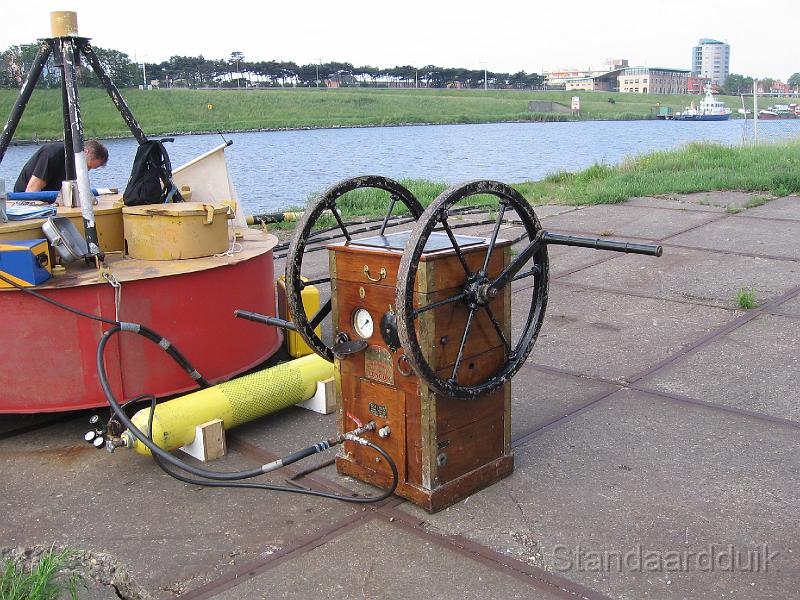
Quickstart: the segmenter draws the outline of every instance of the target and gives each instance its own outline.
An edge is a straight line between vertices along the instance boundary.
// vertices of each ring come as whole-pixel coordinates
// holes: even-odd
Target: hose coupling
[[[366,446],[370,443],[365,439],[360,437],[352,433],[348,432],[344,436],[346,440],[360,444],[361,445]]]

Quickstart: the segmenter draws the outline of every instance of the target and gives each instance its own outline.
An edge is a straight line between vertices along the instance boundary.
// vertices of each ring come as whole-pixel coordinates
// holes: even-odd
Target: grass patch
[[[11,560],[6,560],[0,581],[0,600],[56,600],[66,588],[73,600],[77,599],[77,576],[71,577],[68,582],[60,582],[55,579],[60,571],[74,554],[70,549],[57,552],[52,549],[42,556],[28,572],[21,565]]]
[[[337,127],[437,123],[532,122],[574,120],[628,120],[653,118],[656,104],[682,111],[696,96],[685,95],[650,95],[597,92],[580,92],[582,110],[579,115],[529,112],[527,104],[532,101],[553,101],[569,106],[575,92],[557,91],[418,89],[375,89],[353,88],[331,89],[286,88],[278,89],[224,90],[219,89],[201,90],[172,89],[152,90],[125,89],[120,91],[147,135],[173,133],[321,127]],[[63,121],[60,89],[36,89],[28,104],[15,135],[15,140],[56,139],[62,135]],[[83,88],[79,93],[86,137],[131,136],[128,129],[103,89]],[[18,95],[17,90],[0,90],[0,114],[8,115]],[[740,105],[739,97],[718,97],[735,111]],[[763,105],[783,101],[779,98],[768,98]]]
[[[755,292],[754,290],[746,288],[741,288],[737,293],[737,305],[739,308],[747,310],[755,308],[757,306]]]
[[[748,208],[753,208],[764,205],[769,201],[769,197],[755,195],[745,204],[745,208],[750,209]]]
[[[800,141],[775,144],[766,144],[755,147],[730,147],[707,143],[693,143],[679,150],[657,152],[629,159],[617,166],[596,164],[583,171],[555,173],[540,181],[526,182],[514,186],[533,204],[551,203],[576,205],[620,202],[633,197],[729,190],[763,191],[775,196],[783,196],[800,191]]]

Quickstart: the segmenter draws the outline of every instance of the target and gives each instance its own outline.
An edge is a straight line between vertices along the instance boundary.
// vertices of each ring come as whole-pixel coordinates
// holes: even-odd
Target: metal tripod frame
[[[41,39],[38,52],[0,137],[0,159],[1,163],[43,69],[51,54],[62,74],[61,78],[66,176],[68,180],[77,180],[86,240],[89,251],[88,262],[93,262],[95,256],[101,257],[94,215],[93,202],[85,159],[83,158],[84,134],[80,108],[76,68],[80,63],[81,54],[86,58],[138,143],[142,144],[148,140],[119,91],[104,69],[87,38],[73,36]]]

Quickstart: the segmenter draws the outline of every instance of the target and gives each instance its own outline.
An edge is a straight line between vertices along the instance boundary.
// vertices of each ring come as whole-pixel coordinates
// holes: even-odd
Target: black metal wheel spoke
[[[506,207],[505,202],[501,201],[499,204],[499,208],[497,217],[490,241],[490,243],[485,256],[483,267],[481,272],[484,276],[487,272],[489,263],[494,249],[497,238]]]
[[[398,200],[399,199],[397,195],[393,194],[391,196],[391,202],[380,229],[379,236],[383,236],[388,223],[389,219]]]
[[[462,300],[465,298],[465,294],[463,292],[457,295],[446,299],[433,302],[418,308],[414,310],[412,314],[414,318],[425,312],[456,301]]]
[[[472,276],[461,249],[446,219],[446,216],[443,214],[440,221],[451,243],[468,278]]]
[[[513,277],[512,281],[517,281],[529,277],[537,275],[541,273],[541,269],[538,265],[534,265],[530,270],[519,273]]]
[[[539,231],[529,244],[490,284],[490,288],[500,289],[506,285],[543,246],[542,238],[543,236],[542,231]]]
[[[476,310],[476,307],[472,307],[467,318],[467,322],[464,331],[454,365],[451,377],[452,382],[456,383],[456,375],[463,357],[463,354],[467,339],[469,335]]]
[[[484,307],[499,337],[503,343],[505,347],[507,354],[511,354],[511,346],[504,333],[500,324],[497,320],[488,304],[484,306]]]
[[[333,215],[344,235],[347,241],[349,242],[351,241],[351,237],[334,204],[334,206],[330,209]]]
[[[316,328],[331,312],[332,306],[332,300],[330,297],[319,309],[309,322],[309,326],[312,330]]]
[[[341,229],[343,234],[345,238],[348,242],[352,239],[347,231],[347,226],[346,228],[338,209],[337,211],[335,205],[331,210],[333,217],[339,225],[339,229]]]

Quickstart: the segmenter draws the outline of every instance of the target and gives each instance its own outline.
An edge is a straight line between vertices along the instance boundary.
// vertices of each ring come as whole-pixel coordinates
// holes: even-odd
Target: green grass
[[[121,90],[134,115],[148,134],[320,127],[366,126],[429,123],[464,123],[518,121],[547,121],[571,119],[571,115],[530,113],[527,102],[534,100],[556,101],[568,106],[573,95],[581,96],[582,111],[578,119],[590,120],[651,118],[656,103],[681,111],[695,96],[666,96],[593,92],[539,92],[504,90],[382,89],[352,88],[321,90],[299,89],[210,90],[169,89],[146,91],[135,89]],[[14,140],[53,139],[62,136],[61,91],[36,89],[28,104],[15,136]],[[84,87],[79,92],[86,136],[101,138],[131,135],[104,90]],[[17,97],[16,90],[0,90],[0,115],[8,115]],[[719,97],[735,111],[741,104],[739,97]],[[781,103],[781,99],[771,98],[764,103]]]
[[[756,147],[729,147],[705,143],[694,143],[678,150],[659,152],[629,159],[617,166],[596,164],[580,172],[558,172],[538,181],[530,181],[512,185],[533,205],[552,204],[577,205],[616,203],[635,197],[731,190],[759,192],[779,196],[800,192],[800,141],[788,143],[766,144]],[[344,218],[383,216],[390,202],[388,193],[380,190],[362,189],[345,194],[336,203]],[[414,194],[425,208],[446,188],[445,184],[416,179],[407,179],[400,182]],[[751,208],[769,201],[763,195],[754,195],[744,208]],[[471,204],[495,203],[496,199],[484,195],[469,199]],[[318,222],[319,228],[335,225],[333,217],[323,217]],[[280,229],[292,229],[294,222],[269,226]],[[403,206],[397,206],[393,214],[404,214]],[[728,212],[739,212],[743,208],[735,207]]]
[[[66,587],[72,599],[77,599],[77,582],[74,576],[66,583],[62,584],[56,581],[56,577],[74,553],[68,549],[57,553],[52,549],[41,556],[40,560],[30,571],[26,571],[23,567],[11,560],[6,560],[0,581],[0,600],[53,600],[59,597]]]
[[[745,208],[754,208],[766,204],[769,200],[769,198],[764,196],[755,195],[745,204]]]
[[[533,204],[553,203],[574,205],[612,203],[620,202],[632,197],[728,190],[767,192],[772,195],[783,196],[800,191],[800,142],[766,144],[756,147],[730,147],[706,143],[694,143],[678,150],[657,152],[629,159],[617,166],[596,164],[581,172],[562,172],[551,175],[540,181],[526,182],[515,186]]]
[[[755,291],[751,289],[743,288],[737,292],[737,305],[739,308],[747,310],[755,308],[757,304],[756,301]]]

